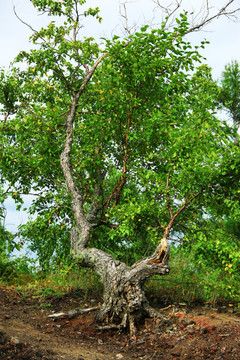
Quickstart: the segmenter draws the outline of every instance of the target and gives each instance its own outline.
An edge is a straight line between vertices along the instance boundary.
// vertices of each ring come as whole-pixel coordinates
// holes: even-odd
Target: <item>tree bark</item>
[[[72,232],[72,237],[71,241],[73,257],[80,265],[94,268],[102,280],[104,287],[103,302],[98,311],[96,317],[97,322],[101,325],[101,329],[106,329],[115,328],[120,330],[129,329],[132,336],[135,336],[137,323],[146,316],[153,317],[158,317],[165,321],[166,319],[151,307],[144,293],[143,286],[146,280],[152,276],[157,274],[164,275],[168,274],[170,270],[168,263],[169,246],[165,237],[163,238],[156,251],[153,255],[136,263],[131,267],[115,259],[109,254],[95,248],[87,248],[83,249],[79,244],[84,236],[75,229]]]

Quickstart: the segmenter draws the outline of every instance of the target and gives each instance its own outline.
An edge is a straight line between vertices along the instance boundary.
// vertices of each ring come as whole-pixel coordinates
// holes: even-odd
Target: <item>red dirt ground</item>
[[[0,287],[0,360],[14,359],[29,360],[125,360],[141,359],[145,360],[212,359],[216,360],[221,359],[240,359],[240,319],[238,311],[234,312],[233,307],[225,307],[213,308],[209,306],[193,307],[171,305],[162,313],[170,319],[172,324],[161,327],[158,320],[148,319],[141,325],[136,340],[131,340],[127,334],[114,331],[101,331],[96,328],[93,313],[78,316],[72,319],[61,319],[53,320],[47,317],[54,312],[67,311],[77,308],[84,308],[96,305],[96,301],[92,299],[84,302],[77,292],[60,297],[51,297],[38,299],[30,296],[24,297],[15,290],[5,287]]]

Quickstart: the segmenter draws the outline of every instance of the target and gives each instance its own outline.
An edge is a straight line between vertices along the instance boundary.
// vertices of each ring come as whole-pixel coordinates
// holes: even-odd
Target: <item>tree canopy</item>
[[[167,258],[169,247],[167,240],[171,236],[183,234],[190,228],[201,227],[201,221],[212,206],[213,201],[224,204],[239,197],[239,149],[234,143],[234,129],[218,119],[219,87],[212,79],[210,69],[201,63],[201,50],[205,45],[205,41],[194,47],[184,37],[190,30],[187,14],[183,12],[176,20],[175,26],[169,30],[164,21],[158,29],[151,29],[147,25],[123,39],[117,36],[104,40],[104,45],[91,38],[81,37],[81,15],[95,17],[100,22],[99,8],[91,9],[81,14],[79,5],[85,2],[73,0],[54,1],[32,0],[33,5],[39,10],[62,18],[62,24],[58,25],[53,21],[45,28],[33,33],[31,40],[37,47],[29,52],[22,51],[17,57],[13,69],[7,74],[1,72],[0,100],[2,104],[1,139],[1,178],[9,185],[8,192],[21,207],[22,202],[21,195],[33,193],[37,196],[30,209],[30,214],[37,214],[36,218],[21,228],[22,236],[30,239],[42,262],[49,261],[53,255],[64,256],[71,251],[77,261],[86,266],[95,267],[104,282],[107,265],[117,259],[132,267],[128,270],[122,265],[121,271],[129,271],[127,278],[143,282],[154,273],[163,274],[168,272]],[[109,302],[100,318],[103,320],[109,308]],[[25,70],[16,65],[21,62],[28,65]],[[126,325],[124,316],[120,325]],[[131,315],[128,319],[131,329]]]

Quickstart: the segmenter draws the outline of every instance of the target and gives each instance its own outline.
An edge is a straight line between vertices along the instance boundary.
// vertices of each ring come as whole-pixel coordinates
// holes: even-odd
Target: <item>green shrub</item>
[[[231,267],[216,267],[213,263],[209,264],[207,260],[202,258],[201,261],[196,261],[197,256],[196,251],[194,248],[188,253],[183,247],[174,248],[173,246],[170,259],[171,270],[169,276],[165,277],[156,277],[150,280],[146,285],[146,291],[149,296],[165,303],[182,302],[192,303],[197,302],[210,302],[214,304],[222,302],[232,302],[236,303],[240,301],[239,284],[240,280],[240,276],[237,271],[233,272]]]

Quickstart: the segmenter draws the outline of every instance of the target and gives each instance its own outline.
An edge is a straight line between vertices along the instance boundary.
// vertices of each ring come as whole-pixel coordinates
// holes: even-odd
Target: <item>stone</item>
[[[11,343],[18,344],[20,343],[20,340],[16,337],[11,337],[10,340]]]
[[[123,359],[123,355],[119,353],[119,354],[116,355],[116,359],[119,360]]]
[[[195,333],[195,329],[194,325],[189,325],[183,330],[186,331],[190,334],[194,334]]]

